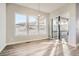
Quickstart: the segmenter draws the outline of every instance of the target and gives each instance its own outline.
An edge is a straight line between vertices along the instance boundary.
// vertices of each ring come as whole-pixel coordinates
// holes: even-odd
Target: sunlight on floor
[[[19,45],[7,46],[9,47],[5,49],[0,55],[8,55],[12,56],[17,55],[17,56],[21,55],[26,56],[70,56],[72,52],[70,48],[72,47],[69,47],[67,43],[64,38],[62,40],[56,39],[58,40],[54,39],[56,40],[43,40],[39,42],[39,41],[28,43],[24,43]],[[8,54],[7,52],[8,50]]]
[[[51,48],[53,48],[49,56],[53,56],[55,52],[57,45],[59,42],[59,40],[56,40],[56,44],[55,42],[54,47]]]
[[[63,37],[62,42],[63,52],[64,56],[70,56],[70,51],[68,47],[67,43]]]

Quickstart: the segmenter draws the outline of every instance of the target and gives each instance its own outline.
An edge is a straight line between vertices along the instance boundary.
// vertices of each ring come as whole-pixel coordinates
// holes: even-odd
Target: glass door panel
[[[58,19],[54,18],[56,19],[53,19],[52,23],[53,21],[53,32],[52,30],[53,34],[53,38],[56,39],[58,39]]]
[[[57,18],[53,18],[51,22],[51,29],[52,33],[51,31],[52,37],[52,38],[62,40],[64,38],[67,42],[68,36],[68,19],[67,18],[63,18],[59,16]]]
[[[68,36],[68,20],[64,19],[61,19],[60,17],[60,37],[61,39],[65,39],[67,42]]]

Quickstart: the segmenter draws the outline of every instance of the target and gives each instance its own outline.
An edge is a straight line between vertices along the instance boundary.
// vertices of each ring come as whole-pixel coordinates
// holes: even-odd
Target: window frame
[[[29,15],[28,15],[21,13],[17,13],[16,11],[15,16],[15,36],[21,36],[19,35],[20,34],[16,35],[17,31],[16,33],[16,14],[20,14],[26,16],[26,20],[25,24],[26,22],[26,28],[25,26],[26,30],[25,33],[26,31],[26,35],[20,35],[23,36],[28,36],[29,34]],[[37,18],[36,20],[37,22],[37,32],[38,34],[36,35],[47,35],[48,33],[47,28],[48,30],[47,24],[48,26],[46,15],[45,18],[46,23],[45,28],[45,32],[47,33],[43,34],[43,33],[40,34],[39,30],[40,32],[40,25],[39,27],[40,23],[39,22],[40,20],[38,16],[30,15]],[[33,33],[33,35],[34,35],[34,34]]]

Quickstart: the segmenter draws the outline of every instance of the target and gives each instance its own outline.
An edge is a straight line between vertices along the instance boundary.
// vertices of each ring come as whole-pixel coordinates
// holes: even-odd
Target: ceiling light
[[[42,15],[38,14],[39,17]]]

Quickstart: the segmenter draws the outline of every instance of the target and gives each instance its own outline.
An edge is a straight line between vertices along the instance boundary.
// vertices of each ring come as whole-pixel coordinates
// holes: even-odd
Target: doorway
[[[63,17],[59,16],[57,17],[52,19],[51,22],[51,32],[52,30],[51,34],[53,39],[57,39],[59,40],[66,39],[64,40],[68,42],[69,28],[68,30],[69,25],[68,27],[68,20],[70,19]]]

